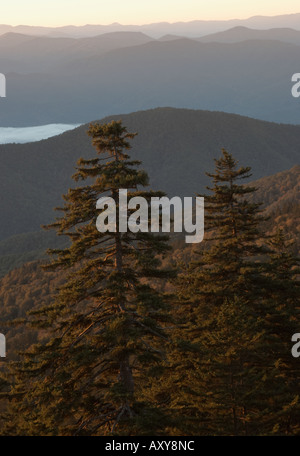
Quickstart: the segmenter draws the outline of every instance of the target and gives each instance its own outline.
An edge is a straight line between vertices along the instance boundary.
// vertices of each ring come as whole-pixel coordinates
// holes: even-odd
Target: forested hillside
[[[204,171],[211,171],[213,166],[213,157],[218,157],[223,146],[240,160],[252,166],[253,180],[291,168],[299,162],[300,127],[265,122],[226,113],[166,108],[162,108],[125,115],[116,115],[105,120],[120,119],[133,131],[137,131],[138,135],[133,145],[132,157],[142,161],[142,168],[146,169],[150,177],[150,186],[154,189],[161,189],[170,195],[187,196],[203,191],[208,181]],[[69,188],[78,157],[89,158],[93,152],[86,131],[89,126],[85,125],[74,130],[41,142],[26,144],[12,144],[0,146],[0,187],[3,197],[0,203],[1,222],[0,231],[0,240],[18,234],[39,231],[41,225],[49,222],[54,218],[53,208],[61,204],[61,196]]]
[[[289,241],[295,236],[277,231],[272,237],[268,237],[278,226],[286,231],[290,224],[278,222],[278,215],[283,216],[282,208],[291,201],[299,183],[299,167],[256,182],[256,196],[252,185],[242,185],[250,176],[250,168],[241,166],[225,149],[215,164],[215,173],[209,175],[214,184],[206,198],[206,229],[208,234],[202,244],[183,249],[180,239],[171,237],[170,248],[164,236],[129,231],[121,237],[119,232],[99,232],[95,226],[94,192],[107,193],[107,183],[115,197],[115,187],[133,188],[136,181],[142,187],[147,181],[147,174],[131,168],[139,164],[130,160],[120,147],[128,148],[127,139],[135,136],[122,128],[119,122],[106,125],[93,125],[89,131],[99,152],[104,154],[109,147],[109,161],[102,165],[100,159],[81,161],[76,176],[88,181],[88,186],[69,190],[63,216],[51,227],[71,238],[71,246],[52,251],[52,262],[45,271],[39,262],[29,263],[10,272],[0,280],[1,330],[8,340],[8,355],[0,370],[0,413],[3,435],[296,435],[300,433],[298,392],[299,363],[291,354],[291,335],[297,330],[299,319],[299,262]],[[270,193],[273,184],[276,199],[281,188],[291,195],[283,205],[275,205]],[[265,191],[268,196],[265,211],[271,218],[262,217],[258,201]],[[155,194],[137,189],[135,194],[148,196]],[[89,185],[95,174],[104,177]]]
[[[35,308],[41,305],[49,305],[51,302],[58,286],[63,283],[64,278],[61,274],[47,273],[41,269],[41,262],[37,262],[29,263],[17,269],[15,269],[1,279],[1,292],[0,303],[1,315],[0,332],[6,334],[9,341],[8,348],[8,355],[7,359],[15,359],[18,353],[43,337],[43,333],[39,333],[29,329],[23,325],[10,327],[6,325],[13,320],[26,317],[26,313]]]
[[[0,251],[1,255],[0,270],[2,277],[0,281],[0,304],[2,319],[2,324],[14,318],[25,317],[27,311],[37,307],[42,303],[49,304],[55,295],[56,289],[64,280],[62,276],[53,272],[46,272],[40,266],[48,261],[46,250],[50,248],[61,248],[68,244],[67,240],[50,232],[38,232],[15,236],[0,243]],[[300,175],[300,166],[295,166],[291,170],[278,173],[250,183],[258,189],[254,195],[249,195],[249,201],[263,202],[262,209],[271,218],[264,223],[265,232],[274,233],[277,229],[282,228],[288,239],[294,240],[295,244],[291,249],[295,254],[300,255],[300,204],[299,197]],[[195,252],[199,246],[185,244],[182,235],[171,235],[171,244],[173,249],[164,261],[166,265],[178,262],[188,264],[196,259]],[[10,341],[10,351],[14,353],[33,341],[35,332],[29,335],[25,330],[14,329],[9,331]],[[206,249],[205,239],[200,248]],[[42,257],[44,261],[35,261]]]
[[[281,228],[289,239],[294,240],[294,254],[300,254],[300,170],[300,166],[296,165],[290,170],[281,172],[258,180],[252,183],[258,189],[253,198],[254,201],[262,203],[262,207],[272,220],[265,222],[265,227],[269,232],[273,232],[277,229]]]

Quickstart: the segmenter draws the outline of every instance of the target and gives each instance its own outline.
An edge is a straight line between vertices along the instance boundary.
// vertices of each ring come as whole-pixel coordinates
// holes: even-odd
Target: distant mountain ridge
[[[20,64],[15,67],[16,71],[22,73],[33,72],[37,70],[43,73],[57,71],[57,65],[64,63],[67,60],[85,58],[106,53],[117,49],[121,49],[125,47],[138,46],[152,41],[153,39],[141,32],[121,32],[107,33],[93,37],[75,38],[64,37],[32,36],[24,34],[8,32],[0,36],[0,66],[3,59],[8,59]],[[2,70],[7,67],[8,72],[14,69],[2,63]]]
[[[73,26],[73,25],[58,27],[44,27],[20,25],[16,26],[4,25],[0,25],[0,35],[9,32],[14,32],[40,36],[45,35],[64,37],[68,36],[74,38],[88,36],[93,36],[107,32],[124,31],[140,31],[149,35],[155,39],[167,34],[194,37],[203,36],[207,34],[219,32],[237,26],[242,26],[261,29],[272,28],[280,28],[285,27],[300,30],[300,13],[295,14],[291,14],[275,16],[254,16],[246,19],[220,20],[196,20],[188,22],[179,22],[171,23],[165,22],[139,25],[124,25],[116,23],[108,25],[93,25],[89,24],[82,26]]]
[[[300,45],[300,30],[296,30],[291,28],[274,28],[266,30],[251,29],[247,27],[242,26],[238,26],[228,30],[198,38],[197,37],[197,41],[205,43],[209,42],[228,43],[237,43],[242,41],[253,40],[266,40],[279,41],[293,44]]]
[[[209,110],[219,110],[276,122],[298,124],[300,120],[299,101],[291,96],[291,75],[299,70],[300,46],[273,40],[251,40],[234,43],[199,42],[186,38],[171,40],[154,40],[142,34],[131,33],[124,35],[104,35],[89,39],[73,40],[69,38],[36,38],[14,46],[0,48],[0,71],[7,75],[7,97],[0,100],[0,126],[19,127],[57,123],[86,123],[92,118],[99,118],[119,112],[130,112],[154,108],[160,106]]]

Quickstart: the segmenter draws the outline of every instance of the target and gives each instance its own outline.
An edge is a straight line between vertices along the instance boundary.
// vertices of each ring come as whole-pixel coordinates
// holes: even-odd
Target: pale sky
[[[275,15],[296,13],[300,12],[299,0],[228,0],[104,0],[7,0],[0,3],[0,20],[2,24],[19,25],[36,25],[51,26],[97,24],[109,24],[115,22],[126,24],[145,24],[155,22],[166,22],[188,21],[200,19],[204,20],[241,19],[257,15],[275,16]]]

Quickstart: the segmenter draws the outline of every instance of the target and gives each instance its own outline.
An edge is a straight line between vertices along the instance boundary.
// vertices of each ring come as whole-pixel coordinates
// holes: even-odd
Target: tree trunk
[[[132,394],[134,391],[134,382],[132,373],[132,369],[131,369],[128,354],[120,361],[120,379],[126,391],[127,392]],[[116,247],[115,267],[118,272],[121,273],[123,272],[123,261],[122,248],[121,235],[118,229],[118,222],[117,225],[117,229],[115,241]],[[119,308],[121,312],[126,312],[126,307],[125,303],[121,299],[119,303]],[[113,191],[113,196],[115,197],[115,201],[117,201],[118,195],[116,195],[116,191]]]

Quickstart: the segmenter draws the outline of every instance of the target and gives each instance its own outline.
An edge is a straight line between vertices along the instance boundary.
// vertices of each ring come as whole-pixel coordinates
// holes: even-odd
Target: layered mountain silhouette
[[[154,38],[158,38],[166,34],[195,37],[226,30],[233,27],[240,26],[262,29],[271,28],[291,28],[300,29],[300,14],[287,14],[289,15],[269,16],[255,16],[247,19],[221,20],[196,20],[188,22],[181,22],[171,23],[165,22],[141,25],[123,25],[118,23],[114,23],[109,25],[92,25],[88,24],[84,26],[67,26],[51,28],[52,27],[44,27],[20,25],[15,27],[8,25],[0,25],[0,35],[9,32],[13,32],[41,36],[64,37],[72,37],[76,38],[80,37],[95,36],[103,33],[123,31],[139,31],[148,34]]]
[[[59,38],[48,37],[44,36],[40,37],[31,36],[23,34],[9,33],[0,36],[0,65],[3,61],[1,71],[16,71],[22,74],[35,71],[41,73],[57,71],[57,67],[68,61],[76,60],[93,56],[99,56],[115,49],[140,45],[154,40],[141,32],[116,32],[114,33],[108,33],[94,37],[77,39],[65,37]]]
[[[267,39],[253,39],[234,43],[216,42],[201,42],[186,38],[177,39],[173,37],[157,41],[142,33],[126,33],[122,32],[82,39],[35,37],[10,34],[0,37],[0,71],[7,75],[7,97],[0,99],[0,125],[10,127],[39,125],[55,123],[84,123],[94,118],[99,118],[119,112],[130,112],[164,106],[183,108],[217,110],[249,116],[265,120],[287,123],[300,123],[300,102],[291,95],[293,73],[300,71],[297,65],[300,60],[300,45]]]
[[[198,41],[203,42],[235,43],[243,41],[254,40],[272,40],[299,45],[300,45],[300,31],[295,29],[287,28],[276,28],[264,30],[251,29],[247,27],[239,26],[226,31],[208,35],[197,39]]]

